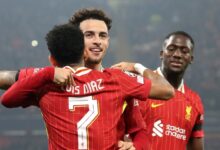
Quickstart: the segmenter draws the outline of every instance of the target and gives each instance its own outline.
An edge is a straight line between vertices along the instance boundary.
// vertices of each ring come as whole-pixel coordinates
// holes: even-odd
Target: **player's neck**
[[[82,62],[77,64],[71,64],[67,66],[69,66],[75,70],[79,69],[77,68],[85,67],[84,63]]]
[[[164,76],[171,85],[176,89],[178,89],[182,82],[184,73],[176,73],[168,71],[162,70],[162,72]]]
[[[97,64],[93,64],[89,63],[90,64],[85,64],[86,67],[94,70],[101,71],[103,68],[101,63]]]

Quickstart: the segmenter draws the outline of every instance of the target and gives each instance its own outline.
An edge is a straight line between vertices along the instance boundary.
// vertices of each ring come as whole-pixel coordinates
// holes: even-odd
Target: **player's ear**
[[[161,50],[160,53],[160,59],[164,58],[163,57],[163,52],[165,51]]]
[[[48,58],[49,61],[52,66],[58,66],[58,64],[56,60],[55,60],[53,56],[49,55]]]
[[[190,60],[189,64],[192,64],[194,59],[194,56],[191,56],[191,60]]]
[[[107,49],[109,46],[110,36],[108,36]]]

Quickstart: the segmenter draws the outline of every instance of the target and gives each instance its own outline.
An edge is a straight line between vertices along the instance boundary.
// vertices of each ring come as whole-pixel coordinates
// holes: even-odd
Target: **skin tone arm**
[[[204,138],[191,138],[188,143],[187,146],[187,150],[204,150]]]
[[[11,71],[4,70],[0,71],[0,89],[6,90],[7,89],[14,83],[15,83],[16,79],[16,74],[17,76],[18,71]]]
[[[145,69],[143,74],[143,78],[144,77],[151,80],[152,83],[150,92],[149,97],[155,99],[169,99],[174,96],[174,88],[170,85],[168,81],[161,76],[155,73],[151,70],[149,69]],[[136,71],[134,67],[135,63],[123,62],[120,63],[116,64],[111,67],[113,68],[120,69],[132,72],[138,74],[140,73]]]

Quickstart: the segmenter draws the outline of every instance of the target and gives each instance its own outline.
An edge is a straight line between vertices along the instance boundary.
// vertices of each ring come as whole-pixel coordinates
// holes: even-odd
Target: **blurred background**
[[[195,56],[194,63],[188,68],[185,79],[189,86],[191,87],[201,95],[205,109],[205,149],[212,150],[220,149],[220,109],[220,102],[217,101],[220,99],[220,58],[219,60],[220,52],[220,0],[186,0],[182,1],[172,0],[79,0],[38,0],[34,1],[26,0],[0,0],[0,70],[17,70],[22,67],[33,66],[41,67],[49,64],[47,60],[48,53],[44,38],[46,33],[56,24],[65,23],[72,15],[76,10],[86,7],[94,7],[102,9],[113,19],[112,28],[110,32],[111,38],[110,43],[110,47],[104,60],[104,67],[107,67],[114,63],[121,61],[133,61],[140,62],[150,68],[155,68],[160,64],[159,53],[161,49],[163,39],[167,34],[176,30],[183,30],[191,34],[196,43],[194,55]],[[47,140],[43,121],[39,110],[33,106],[26,109],[19,108],[15,109],[6,109],[0,105],[0,150],[40,150],[47,149]]]

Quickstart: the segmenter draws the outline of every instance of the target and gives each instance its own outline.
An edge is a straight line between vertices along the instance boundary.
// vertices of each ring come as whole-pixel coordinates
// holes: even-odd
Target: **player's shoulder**
[[[103,70],[103,73],[112,73],[123,72],[119,69],[107,68],[106,68]]]
[[[22,68],[19,70],[18,79],[21,79],[36,73],[43,69],[44,68],[36,67],[25,67],[27,68]]]
[[[137,74],[127,71],[123,70],[110,68],[107,68],[103,70],[103,72],[108,74],[120,76],[126,76],[133,77],[137,77]]]
[[[190,88],[185,84],[184,83],[185,94],[189,96],[197,99],[201,99],[198,93],[194,90]]]
[[[185,94],[188,98],[196,107],[197,108],[199,109],[197,110],[202,110],[203,112],[203,105],[200,95],[195,91],[190,88],[186,85],[184,85],[185,87]]]

